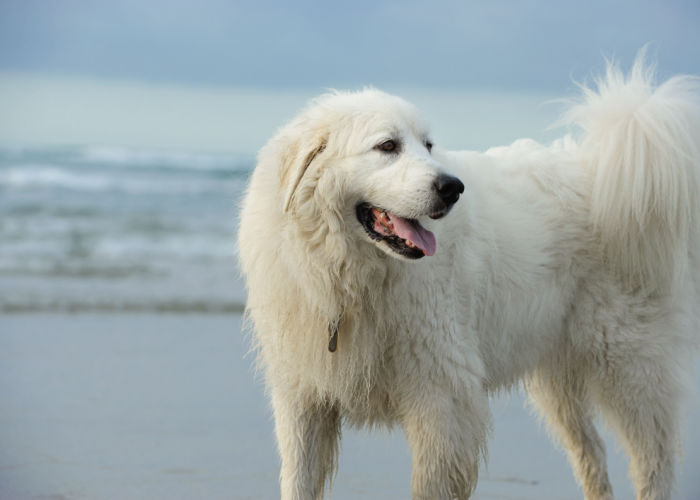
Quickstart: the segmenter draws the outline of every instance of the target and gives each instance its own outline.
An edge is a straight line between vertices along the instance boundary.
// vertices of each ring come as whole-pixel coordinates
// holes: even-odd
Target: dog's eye
[[[392,152],[396,151],[397,147],[397,143],[393,140],[388,140],[384,142],[375,147],[383,152]]]
[[[430,152],[432,151],[433,146],[432,142],[428,141],[426,141],[425,144],[426,149]]]

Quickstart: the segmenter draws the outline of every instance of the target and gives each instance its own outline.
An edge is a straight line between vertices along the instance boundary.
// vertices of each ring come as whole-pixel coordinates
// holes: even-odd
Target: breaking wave
[[[0,149],[0,264],[0,312],[80,312],[84,311],[129,312],[143,311],[216,313],[241,312],[246,297],[236,266],[236,210],[252,167],[252,160],[242,155],[195,153],[116,148],[62,148]]]

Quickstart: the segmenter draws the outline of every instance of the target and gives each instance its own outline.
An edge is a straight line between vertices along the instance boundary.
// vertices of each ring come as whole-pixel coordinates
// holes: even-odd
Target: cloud
[[[652,41],[660,57],[660,67],[669,73],[682,72],[700,73],[700,8],[696,3],[643,0],[567,2],[553,0],[469,2],[440,0],[429,3],[361,0],[346,4],[303,0],[295,2],[269,1],[116,0],[108,1],[68,0],[53,3],[39,0],[0,0],[0,69],[139,79],[152,81],[266,87],[354,87],[366,84],[461,88],[559,89],[569,84],[572,75],[581,79],[602,64],[602,55],[614,55],[628,63],[641,45]]]

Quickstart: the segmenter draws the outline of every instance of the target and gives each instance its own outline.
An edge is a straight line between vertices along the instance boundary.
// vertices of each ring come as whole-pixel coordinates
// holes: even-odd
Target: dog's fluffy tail
[[[628,288],[661,292],[670,291],[686,271],[690,239],[697,230],[700,160],[700,79],[692,76],[675,76],[659,86],[654,85],[654,68],[646,63],[644,50],[638,55],[630,74],[624,75],[616,64],[608,63],[605,76],[595,82],[594,88],[582,86],[583,100],[569,109],[566,119],[584,129],[581,150],[593,170],[593,191],[591,201],[591,222],[600,237],[605,258]]]

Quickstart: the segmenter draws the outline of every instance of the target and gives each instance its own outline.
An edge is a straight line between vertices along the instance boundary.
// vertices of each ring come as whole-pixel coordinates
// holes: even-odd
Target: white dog
[[[282,499],[322,499],[335,468],[342,420],[353,426],[401,425],[412,449],[412,494],[414,499],[466,499],[474,490],[490,427],[489,393],[522,383],[566,450],[587,499],[612,498],[603,443],[593,424],[599,409],[622,440],[631,458],[630,471],[639,499],[668,499],[672,491],[683,379],[698,341],[700,290],[700,210],[699,204],[700,139],[697,79],[678,76],[656,87],[641,57],[627,77],[612,64],[595,89],[585,88],[581,102],[570,109],[568,117],[583,130],[577,139],[568,137],[547,147],[526,139],[484,152],[439,152],[412,105],[375,90],[321,96],[263,147],[243,205],[239,234],[240,260],[249,288],[247,309],[272,401],[281,460]]]

